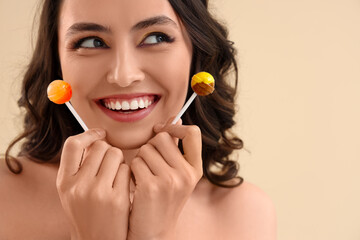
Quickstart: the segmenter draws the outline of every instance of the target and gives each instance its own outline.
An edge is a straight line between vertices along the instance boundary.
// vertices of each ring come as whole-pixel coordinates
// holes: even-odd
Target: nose
[[[121,87],[128,87],[134,84],[143,80],[145,76],[144,72],[141,70],[140,61],[135,52],[128,48],[121,48],[121,50],[114,51],[112,59],[111,58],[110,68],[107,74],[107,80],[109,83],[116,84]]]

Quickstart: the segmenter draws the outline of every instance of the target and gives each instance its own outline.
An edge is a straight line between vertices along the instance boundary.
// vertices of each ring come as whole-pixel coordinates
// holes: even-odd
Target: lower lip
[[[141,120],[148,116],[154,108],[157,103],[157,101],[156,101],[147,108],[141,109],[136,111],[130,112],[125,113],[120,111],[114,111],[110,110],[105,107],[99,102],[97,102],[97,104],[102,111],[109,117],[116,121],[123,122],[133,122]]]

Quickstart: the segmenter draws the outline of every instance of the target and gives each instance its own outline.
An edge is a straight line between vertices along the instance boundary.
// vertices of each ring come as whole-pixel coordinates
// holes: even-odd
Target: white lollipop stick
[[[195,98],[196,98],[197,94],[194,92],[188,100],[180,111],[172,122],[171,124],[175,124],[181,117],[190,105]]]
[[[88,128],[84,122],[73,107],[70,102],[65,102],[65,104],[71,112],[81,126],[84,130],[85,131],[89,130],[88,129]]]

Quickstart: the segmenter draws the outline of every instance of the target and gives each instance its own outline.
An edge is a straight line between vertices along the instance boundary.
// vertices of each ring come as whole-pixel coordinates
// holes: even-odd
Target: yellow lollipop
[[[191,82],[191,86],[194,92],[175,118],[172,122],[172,124],[175,124],[181,117],[190,105],[197,95],[201,96],[205,96],[211,94],[215,89],[215,81],[212,75],[206,72],[199,72],[193,76]]]
[[[194,92],[196,92],[197,95],[201,96],[205,96],[211,94],[215,89],[215,81],[212,75],[206,72],[199,72],[192,77],[191,86]]]

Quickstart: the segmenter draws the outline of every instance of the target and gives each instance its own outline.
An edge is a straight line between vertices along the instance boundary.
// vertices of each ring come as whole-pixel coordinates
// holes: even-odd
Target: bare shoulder
[[[19,174],[12,173],[8,168],[4,159],[0,159],[0,191],[3,192],[5,191],[12,194],[16,194],[20,193],[24,191],[29,191],[33,192],[36,189],[49,186],[52,184],[55,179],[56,175],[56,166],[52,166],[49,164],[39,164],[31,161],[24,158],[18,158],[17,161],[22,165],[23,169],[21,173]],[[46,181],[43,180],[46,179]]]
[[[15,206],[18,209],[25,204],[30,202],[39,200],[44,194],[55,193],[56,189],[54,188],[56,181],[57,168],[55,165],[45,164],[41,164],[22,158],[17,159],[21,164],[24,170],[19,174],[12,173],[7,166],[4,159],[0,159],[0,207],[2,208],[9,207],[4,211],[9,211],[16,210],[11,206]]]
[[[10,171],[7,166],[5,161],[2,157],[2,159],[0,159],[0,200],[2,207],[6,203],[16,199],[12,199],[13,197],[17,197],[16,194],[18,194],[20,190],[24,190],[28,189],[29,185],[28,187],[27,171],[23,172],[20,174],[16,174]],[[21,160],[22,165],[24,165],[22,161]]]
[[[23,171],[19,174],[15,174],[10,171],[7,166],[4,159],[0,159],[0,239],[49,239],[49,232],[55,230],[51,228],[52,223],[62,226],[62,222],[57,220],[54,216],[56,214],[61,216],[61,213],[56,206],[59,202],[55,185],[56,181],[56,166],[52,166],[44,164],[40,164],[24,159],[18,159],[23,167]],[[50,238],[54,240],[59,238]]]
[[[16,217],[21,210],[24,205],[27,205],[22,201],[26,201],[21,193],[30,193],[29,188],[28,182],[24,173],[20,174],[15,174],[10,171],[7,166],[4,159],[0,159],[0,212],[2,212],[0,219],[0,237],[4,238],[8,238],[13,237],[12,233],[16,232],[16,225],[18,217]]]
[[[270,197],[261,189],[255,185],[251,183],[247,182],[243,182],[241,185],[232,189],[229,189],[230,192],[228,201],[229,200],[232,206],[236,209],[240,208],[242,211],[245,206],[247,209],[251,209],[253,213],[259,212],[255,210],[257,209],[264,214],[274,214],[274,206],[272,201]]]
[[[216,188],[213,195],[218,200],[213,202],[215,202],[218,216],[222,216],[224,227],[233,236],[238,236],[238,239],[265,240],[272,240],[276,239],[276,214],[274,204],[268,195],[258,187],[248,182],[243,182],[243,184],[234,188]],[[232,239],[230,235],[228,239]]]

